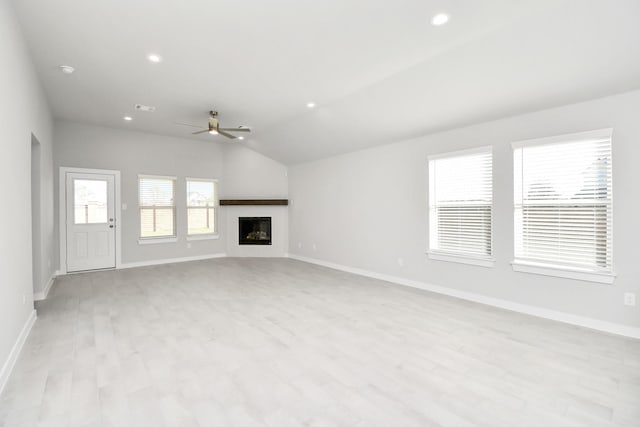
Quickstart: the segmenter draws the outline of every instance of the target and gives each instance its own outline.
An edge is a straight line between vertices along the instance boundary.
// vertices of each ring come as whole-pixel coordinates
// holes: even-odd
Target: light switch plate
[[[635,306],[636,304],[636,297],[635,293],[627,292],[628,293],[624,293],[624,305],[629,306]]]

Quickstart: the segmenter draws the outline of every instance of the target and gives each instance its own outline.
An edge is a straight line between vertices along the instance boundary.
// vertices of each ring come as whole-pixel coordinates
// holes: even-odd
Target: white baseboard
[[[46,299],[51,288],[54,282],[57,275],[55,272],[49,279],[44,288],[43,291],[36,293],[33,294],[34,301],[39,301],[44,300]]]
[[[199,256],[184,257],[165,259],[160,259],[143,261],[124,263],[122,263],[115,268],[116,270],[150,266],[184,262],[195,261],[219,258],[224,258],[228,256],[226,253],[216,253],[218,254],[197,255]],[[55,272],[55,276],[62,276],[71,274],[86,273],[90,272],[93,270],[65,273],[59,270]],[[99,269],[94,271],[100,271]]]
[[[25,342],[37,318],[36,310],[34,309],[30,314],[6,360],[0,371],[0,394],[3,391],[9,379],[11,373],[21,352]]]
[[[166,259],[143,261],[126,263],[122,263],[117,269],[123,269],[157,265],[195,261],[227,257],[227,253],[218,253],[216,254],[211,254],[195,256]]]
[[[380,280],[429,291],[487,305],[525,314],[609,333],[632,338],[640,339],[640,328],[600,320],[534,306],[527,305],[474,293],[426,283],[394,276],[342,265],[317,259],[287,253],[286,257],[297,260]]]

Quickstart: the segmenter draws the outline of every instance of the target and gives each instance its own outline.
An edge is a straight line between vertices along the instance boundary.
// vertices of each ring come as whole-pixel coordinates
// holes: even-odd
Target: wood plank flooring
[[[548,321],[286,259],[226,259],[65,276],[57,280],[48,299],[38,305],[38,318],[7,387],[0,397],[0,426],[279,426],[640,426],[640,342]]]

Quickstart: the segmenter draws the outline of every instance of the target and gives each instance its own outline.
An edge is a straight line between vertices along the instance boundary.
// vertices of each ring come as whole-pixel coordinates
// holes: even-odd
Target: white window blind
[[[515,261],[600,273],[611,273],[612,266],[612,129],[601,130],[537,140],[514,143],[514,190]]]
[[[139,183],[140,234],[140,238],[176,237],[175,216],[175,178],[169,177],[139,176]]]
[[[187,178],[186,182],[187,188],[187,203],[188,235],[211,234],[216,232],[215,210],[216,190],[216,182],[212,180],[207,180]]]
[[[430,183],[429,196],[430,235],[429,242],[430,253],[455,255],[483,259],[491,259],[492,253],[492,154],[491,147],[481,147],[483,148],[429,157],[429,179]]]

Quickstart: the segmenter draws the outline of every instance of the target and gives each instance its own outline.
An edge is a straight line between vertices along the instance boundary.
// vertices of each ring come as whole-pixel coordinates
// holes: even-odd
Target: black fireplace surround
[[[271,230],[271,217],[239,217],[239,245],[272,245]]]

